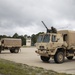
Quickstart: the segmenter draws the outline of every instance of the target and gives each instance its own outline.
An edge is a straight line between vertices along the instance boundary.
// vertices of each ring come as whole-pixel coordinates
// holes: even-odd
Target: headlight
[[[44,46],[39,46],[39,49],[44,49]]]

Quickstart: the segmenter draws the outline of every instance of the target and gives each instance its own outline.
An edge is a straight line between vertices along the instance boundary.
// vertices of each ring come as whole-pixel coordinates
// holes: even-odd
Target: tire
[[[63,63],[64,61],[64,52],[60,51],[56,52],[56,53],[54,57],[55,64],[56,63]]]
[[[50,58],[51,57],[40,56],[42,57],[40,57],[43,62],[48,62]]]
[[[14,51],[14,53],[18,53],[19,51],[20,50],[16,48]]]
[[[14,50],[12,49],[9,50],[11,51],[9,52],[14,53]]]
[[[73,56],[71,56],[67,57],[68,60],[72,60],[73,58]]]

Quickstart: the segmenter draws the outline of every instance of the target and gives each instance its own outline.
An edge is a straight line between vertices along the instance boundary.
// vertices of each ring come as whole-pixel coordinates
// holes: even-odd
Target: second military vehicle
[[[2,38],[0,42],[0,54],[1,52],[1,51],[6,50],[10,50],[11,53],[18,53],[20,49],[22,43],[21,39],[8,38]]]
[[[75,55],[75,31],[66,30],[56,31],[56,29],[50,30],[48,29],[44,23],[43,21],[43,23],[47,29],[47,33],[41,34],[38,36],[36,46],[38,50],[35,51],[36,53],[40,55],[41,60],[45,62],[49,61],[49,60],[51,57],[55,59],[53,60],[57,63],[63,63],[66,56],[68,60],[72,60]]]

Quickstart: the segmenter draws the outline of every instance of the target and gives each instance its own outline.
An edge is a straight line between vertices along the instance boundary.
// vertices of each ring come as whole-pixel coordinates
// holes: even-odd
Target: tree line
[[[0,39],[3,38],[20,38],[22,41],[22,45],[26,45],[26,38],[29,37],[30,37],[32,42],[32,46],[34,46],[35,42],[36,43],[38,35],[43,33],[45,32],[40,32],[36,34],[32,34],[31,36],[25,35],[20,35],[17,33],[16,32],[13,36],[1,35],[0,34]]]

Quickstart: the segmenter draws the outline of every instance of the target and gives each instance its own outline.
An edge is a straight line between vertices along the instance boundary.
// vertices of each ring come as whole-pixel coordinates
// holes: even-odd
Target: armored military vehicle
[[[22,41],[21,40],[21,39],[8,38],[2,38],[0,41],[0,54],[1,52],[1,51],[6,50],[10,50],[11,53],[18,53],[20,49]]]
[[[38,36],[36,46],[38,50],[34,51],[38,54],[39,54],[42,61],[47,62],[49,61],[51,57],[53,58],[56,63],[63,63],[65,59],[65,56],[68,60],[72,60],[75,55],[75,31],[65,30],[58,31],[54,30],[56,31],[51,31],[51,30],[47,28],[47,31],[49,32],[42,34],[41,34]],[[44,25],[46,26],[45,23]]]

